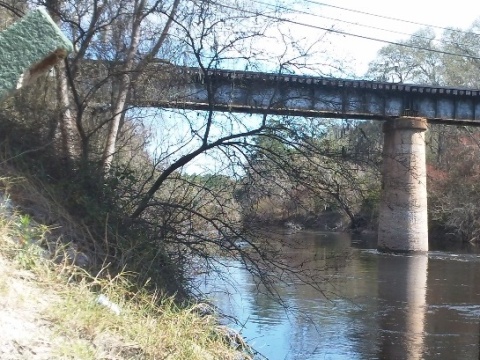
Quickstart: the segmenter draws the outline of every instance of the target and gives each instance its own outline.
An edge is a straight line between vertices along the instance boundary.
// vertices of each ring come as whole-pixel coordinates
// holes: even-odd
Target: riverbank
[[[2,319],[0,326],[0,359],[7,360],[31,359],[35,360],[52,359],[157,359],[161,358],[178,359],[250,359],[249,355],[228,329],[219,325],[216,315],[199,311],[196,304],[181,306],[170,297],[135,289],[131,284],[134,274],[125,272],[111,278],[100,273],[93,275],[72,263],[67,247],[56,249],[54,257],[40,245],[49,227],[36,224],[27,217],[14,211],[0,216],[0,270],[2,274],[0,281],[0,315]]]
[[[253,217],[244,222],[249,226],[259,228],[270,227],[283,228],[287,231],[295,232],[303,229],[315,231],[353,232],[359,233],[376,231],[377,226],[376,219],[362,214],[357,214],[355,226],[352,226],[352,221],[343,211],[325,211],[316,214],[312,213],[299,215],[299,214],[285,218],[274,218],[266,219]]]

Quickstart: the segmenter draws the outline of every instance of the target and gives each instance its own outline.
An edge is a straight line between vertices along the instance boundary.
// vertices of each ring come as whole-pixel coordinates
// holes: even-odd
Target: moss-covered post
[[[46,12],[44,9],[38,9],[30,12],[5,30],[0,33],[0,101],[4,99],[8,94],[26,85],[43,73],[47,71],[57,63],[66,57],[73,49],[72,43],[68,40]]]

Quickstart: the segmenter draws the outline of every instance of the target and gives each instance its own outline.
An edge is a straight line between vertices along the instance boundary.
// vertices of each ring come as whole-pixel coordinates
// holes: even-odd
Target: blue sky
[[[442,27],[456,27],[466,30],[480,15],[480,4],[464,0],[453,2],[443,2],[427,0],[404,0],[400,2],[369,0],[358,1],[350,0],[282,0],[284,8],[296,10],[282,16],[292,21],[359,35],[391,41],[406,40],[424,24]],[[343,74],[333,72],[332,76],[352,76],[361,77],[365,74],[369,62],[375,58],[376,52],[387,44],[350,36],[329,33],[327,37],[318,40],[326,31],[285,22],[281,29],[282,34],[287,32],[305,43],[317,41],[317,48],[318,70],[328,74],[328,67],[320,64],[333,64],[332,70],[337,63]],[[152,127],[160,132],[155,135],[162,140],[159,144],[163,151],[179,150],[175,157],[197,145],[196,141],[186,141],[190,132],[187,122],[178,117],[166,115],[161,120],[153,116]],[[212,172],[220,164],[208,156],[201,155],[186,167],[187,172],[201,173],[205,171]],[[278,43],[270,38],[260,44],[269,52],[279,52],[267,61],[266,68],[276,63],[283,52]],[[258,0],[263,4],[271,4],[272,0]],[[402,19],[410,22],[396,21],[392,19]],[[271,35],[275,38],[274,32],[279,29],[274,28]],[[364,13],[376,14],[380,16],[372,16]],[[393,32],[379,30],[379,28],[390,30]],[[297,73],[301,74],[304,69],[299,69]],[[163,126],[155,126],[159,121]],[[320,4],[328,4],[333,6],[326,6]],[[217,117],[222,120],[222,114]]]

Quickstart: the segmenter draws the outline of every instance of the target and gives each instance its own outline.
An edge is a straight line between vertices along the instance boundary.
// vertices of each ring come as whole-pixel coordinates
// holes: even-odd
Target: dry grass
[[[110,281],[100,280],[65,286],[62,292],[62,306],[56,306],[49,315],[49,319],[56,324],[57,331],[68,339],[58,354],[60,356],[64,355],[63,351],[75,348],[84,355],[77,354],[76,359],[97,359],[101,358],[130,359],[239,359],[239,353],[229,346],[223,337],[214,317],[198,315],[192,308],[183,309],[176,306],[171,298],[157,298],[151,294],[138,292],[133,294],[128,291],[128,274],[123,274]],[[116,313],[107,307],[98,304],[98,295],[91,291],[92,287],[99,288],[109,301],[118,306],[120,313]]]
[[[4,277],[0,280],[0,295],[6,299],[0,309],[19,316],[13,316],[19,328],[27,324],[23,319],[29,318],[28,327],[37,337],[27,344],[22,344],[22,350],[14,346],[16,340],[0,337],[0,358],[5,359],[24,359],[24,348],[30,349],[29,359],[183,359],[242,359],[250,356],[232,347],[214,316],[200,316],[193,307],[181,308],[169,297],[162,296],[160,292],[155,294],[144,291],[132,291],[135,274],[124,272],[110,279],[105,269],[95,276],[68,262],[68,256],[56,253],[53,257],[58,261],[50,261],[43,246],[49,227],[33,222],[29,216],[19,214],[7,206],[5,196],[0,206],[0,258],[8,267],[16,268],[12,273],[28,272],[28,276],[14,276],[22,291],[12,292],[12,280]],[[102,305],[98,299],[102,294],[113,306]],[[65,247],[59,246],[57,252],[67,251]],[[37,349],[37,343],[43,343],[42,351]],[[8,184],[7,179],[2,179],[3,185]],[[45,304],[41,308],[34,304]],[[55,206],[51,204],[42,206]]]

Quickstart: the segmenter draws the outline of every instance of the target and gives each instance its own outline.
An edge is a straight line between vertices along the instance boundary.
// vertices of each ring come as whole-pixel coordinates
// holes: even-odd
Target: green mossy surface
[[[73,45],[65,36],[57,25],[56,25],[44,9],[37,9],[29,13],[4,31],[0,33],[0,99],[4,98],[8,93],[16,89],[19,80],[23,73],[29,69],[35,64],[41,61],[57,50],[63,49],[70,53],[73,49]]]

